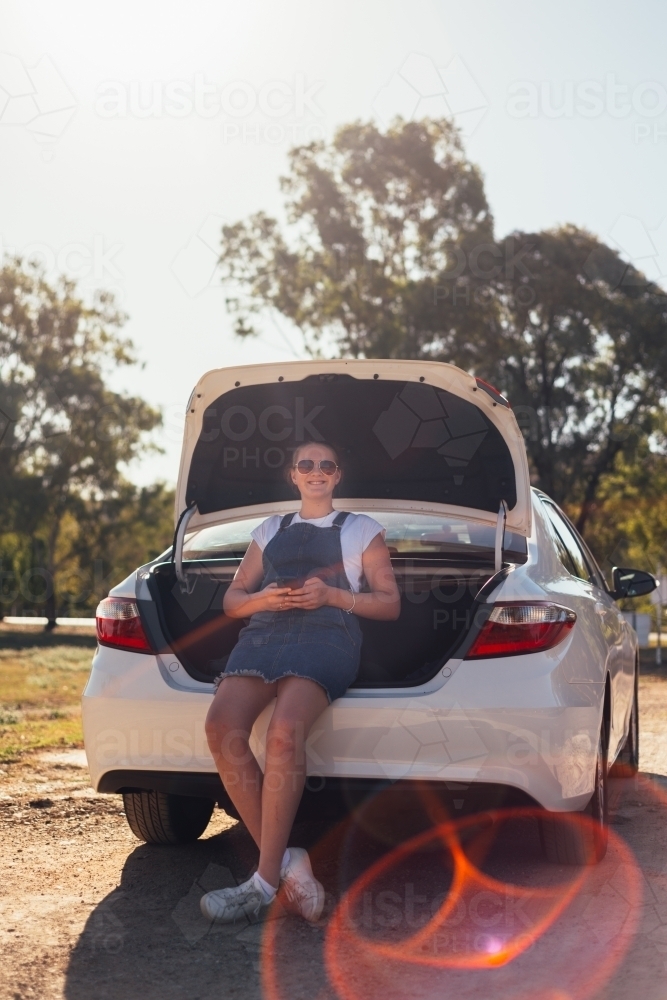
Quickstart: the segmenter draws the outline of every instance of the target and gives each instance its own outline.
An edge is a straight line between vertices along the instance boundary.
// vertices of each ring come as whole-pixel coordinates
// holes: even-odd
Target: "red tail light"
[[[108,597],[101,601],[96,610],[96,623],[98,642],[103,645],[125,650],[152,653],[151,648],[142,626],[136,601],[128,598],[114,597]]]
[[[543,651],[553,647],[563,640],[573,627],[576,620],[576,614],[568,609],[554,604],[542,603],[496,605],[472,645],[465,658],[470,659],[516,655]]]

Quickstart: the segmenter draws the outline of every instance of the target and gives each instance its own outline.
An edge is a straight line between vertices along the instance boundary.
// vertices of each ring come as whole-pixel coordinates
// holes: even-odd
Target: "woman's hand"
[[[262,610],[271,611],[282,611],[289,610],[288,596],[291,592],[289,588],[283,587],[278,587],[276,583],[272,583],[262,590],[253,596],[262,601]]]
[[[364,551],[362,560],[364,573],[371,591],[353,595],[347,590],[328,586],[318,577],[308,578],[303,587],[292,590],[272,584],[257,593],[264,574],[262,552],[253,540],[250,545],[224,598],[223,607],[226,614],[233,618],[247,618],[260,611],[284,611],[294,608],[314,610],[326,605],[349,611],[360,617],[381,620],[396,620],[400,613],[400,597],[387,548],[382,535],[377,535]]]
[[[253,539],[235,575],[234,579],[224,595],[223,610],[230,618],[245,618],[262,611],[279,611],[288,610],[287,596],[290,591],[285,587],[279,588],[275,582],[259,592],[256,588],[260,586],[264,573],[261,551]]]
[[[331,592],[335,589],[328,586],[319,577],[307,578],[303,587],[289,591],[286,601],[289,608],[298,608],[304,610],[314,610],[331,603]]]

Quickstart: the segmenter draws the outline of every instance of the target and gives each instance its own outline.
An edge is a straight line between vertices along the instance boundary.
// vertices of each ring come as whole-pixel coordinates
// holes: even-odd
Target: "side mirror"
[[[612,572],[613,586],[611,597],[615,600],[642,596],[650,593],[656,589],[658,585],[657,580],[650,573],[634,569],[614,567]]]

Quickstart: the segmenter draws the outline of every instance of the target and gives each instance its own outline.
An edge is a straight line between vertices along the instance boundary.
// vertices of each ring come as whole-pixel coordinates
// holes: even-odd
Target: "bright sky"
[[[176,480],[184,406],[194,383],[210,367],[294,358],[301,346],[278,317],[259,340],[242,343],[234,338],[221,289],[211,282],[221,220],[233,221],[261,208],[276,213],[281,205],[278,184],[290,145],[331,134],[339,124],[360,119],[454,113],[467,135],[467,153],[482,167],[499,237],[514,228],[532,230],[569,222],[588,228],[617,246],[655,278],[667,272],[667,120],[667,6],[660,0],[502,0],[362,0],[191,0],[187,1],[4,0],[0,8],[0,240],[4,252],[40,253],[52,274],[61,269],[78,278],[82,288],[113,287],[130,318],[126,328],[146,366],[140,371],[118,373],[116,386],[139,394],[164,408],[166,425],[160,440],[166,451],[130,471],[135,481]]]

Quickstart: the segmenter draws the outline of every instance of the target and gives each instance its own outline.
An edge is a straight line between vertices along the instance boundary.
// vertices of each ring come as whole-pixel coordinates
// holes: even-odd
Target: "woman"
[[[295,450],[287,476],[301,496],[300,513],[270,517],[251,533],[253,539],[224,598],[224,610],[230,617],[250,619],[230,656],[205,722],[208,743],[225,788],[260,851],[258,871],[241,886],[209,892],[201,900],[202,912],[210,919],[228,923],[243,915],[257,915],[262,907],[271,904],[280,883],[289,902],[308,920],[318,920],[324,903],[324,889],[313,876],[306,850],[286,846],[305,782],[306,768],[305,742],[314,723],[330,702],[343,695],[358,673],[362,633],[356,616],[388,620],[399,617],[400,600],[381,524],[368,516],[334,511],[331,497],[342,476],[337,452],[327,444],[306,443]],[[264,775],[248,745],[254,721],[273,699],[277,699],[267,733]]]

